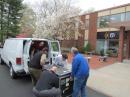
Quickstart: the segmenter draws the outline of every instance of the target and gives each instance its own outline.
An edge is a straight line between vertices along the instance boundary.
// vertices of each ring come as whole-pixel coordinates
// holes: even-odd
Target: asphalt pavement
[[[32,93],[32,87],[31,80],[29,76],[23,76],[19,77],[16,79],[11,79],[9,75],[9,68],[5,65],[0,65],[0,97],[35,97]],[[96,91],[89,88],[87,88],[88,97],[109,97],[101,93],[97,92]]]

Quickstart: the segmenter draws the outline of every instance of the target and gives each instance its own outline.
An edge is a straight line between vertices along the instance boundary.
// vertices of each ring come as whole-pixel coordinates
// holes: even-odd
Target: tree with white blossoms
[[[44,38],[63,38],[67,37],[67,35],[73,36],[75,35],[76,27],[76,26],[80,26],[77,24],[81,23],[80,19],[78,18],[79,12],[80,14],[80,9],[73,6],[72,5],[72,1],[70,0],[43,0],[39,5],[36,11],[37,20],[36,21],[37,27],[35,33],[34,32],[33,37]]]
[[[32,8],[29,6],[28,6],[25,4],[24,6],[26,7],[22,10],[23,14],[23,15],[20,22],[21,33],[33,34],[31,33],[35,32],[36,28],[36,15]]]

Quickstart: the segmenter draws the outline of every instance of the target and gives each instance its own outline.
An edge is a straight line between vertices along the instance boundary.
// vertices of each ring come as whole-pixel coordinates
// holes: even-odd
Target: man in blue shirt
[[[86,92],[86,85],[89,75],[89,66],[87,60],[83,55],[79,53],[77,48],[73,47],[71,49],[71,53],[73,54],[72,69],[72,77],[74,81],[73,88],[73,92],[72,97],[78,97],[79,95],[80,93],[81,95],[81,97],[87,97]]]

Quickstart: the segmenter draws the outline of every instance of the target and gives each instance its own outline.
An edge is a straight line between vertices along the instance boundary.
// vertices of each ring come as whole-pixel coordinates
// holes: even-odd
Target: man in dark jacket
[[[32,82],[34,86],[36,85],[37,81],[39,78],[42,71],[43,66],[45,62],[45,60],[46,58],[43,59],[42,56],[44,57],[46,57],[47,52],[47,48],[44,48],[40,51],[36,52],[30,62],[29,69],[30,74],[32,79]],[[44,55],[45,55],[46,56],[44,56]],[[43,63],[43,61],[44,61],[44,62]]]
[[[72,46],[71,51],[74,57],[72,63],[72,77],[74,81],[73,88],[73,92],[72,96],[75,97],[80,97],[77,95],[81,94],[81,97],[87,97],[86,92],[86,84],[89,74],[89,66],[86,58],[78,52],[78,49],[74,47],[73,48]]]
[[[56,74],[55,74],[57,67],[53,66],[50,70],[43,70],[42,74],[41,74],[40,78],[37,83],[35,87],[33,88],[33,92],[36,97],[60,97],[59,81],[59,80]]]

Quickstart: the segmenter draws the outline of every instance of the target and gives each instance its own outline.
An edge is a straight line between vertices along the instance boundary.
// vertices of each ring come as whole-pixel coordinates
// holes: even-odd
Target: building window
[[[98,32],[97,35],[97,39],[108,39],[109,37],[109,33],[107,32]]]
[[[109,52],[111,52],[112,57],[113,56],[117,56],[118,51],[119,39],[119,32],[98,32],[97,35],[96,50],[97,53],[100,54],[100,51],[103,50],[105,55],[106,54]]]
[[[89,19],[86,19],[85,22],[85,28],[88,29],[89,27]]]
[[[98,39],[96,42],[96,53],[99,54],[100,54],[100,51],[103,50],[104,50],[105,43],[105,39]]]
[[[126,20],[130,20],[130,12],[126,12]]]
[[[118,22],[126,20],[125,19],[125,13],[119,13],[121,14],[117,14],[111,15],[111,19],[110,17],[111,21],[112,22]]]
[[[85,30],[84,40],[88,40],[88,30]]]
[[[98,32],[97,35],[97,39],[119,39],[119,32]]]
[[[84,47],[88,44],[88,40],[84,40]]]
[[[110,16],[101,16],[103,17],[99,17],[97,23],[97,27],[99,28],[103,28],[108,27],[108,23],[110,22]]]

